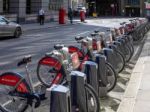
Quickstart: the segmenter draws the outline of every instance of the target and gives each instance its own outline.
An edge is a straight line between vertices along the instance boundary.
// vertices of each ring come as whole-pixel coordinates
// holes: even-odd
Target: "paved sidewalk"
[[[117,112],[150,112],[150,30],[146,35],[146,39],[141,53],[139,58],[132,73],[128,86],[122,99],[122,101],[119,107]]]
[[[22,27],[23,32],[32,30],[45,29],[46,28],[57,27],[69,25],[73,25],[69,23],[71,22],[70,21],[66,21],[66,23],[64,24],[59,24],[58,21],[56,22],[47,22],[43,25],[38,24],[40,23],[25,24],[21,25]],[[73,24],[76,24],[81,23],[79,19],[74,19],[73,22]]]

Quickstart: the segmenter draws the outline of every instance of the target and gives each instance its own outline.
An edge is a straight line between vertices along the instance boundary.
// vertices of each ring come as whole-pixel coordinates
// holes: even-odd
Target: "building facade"
[[[121,14],[127,16],[145,16],[146,13],[145,8],[145,1],[147,0],[121,0],[120,11]]]
[[[119,16],[145,16],[145,3],[143,3],[147,0],[87,0],[88,6],[90,10],[90,14],[91,13],[96,9],[96,13],[97,12],[99,16],[108,16],[112,15]]]
[[[3,15],[8,18],[14,21],[23,22],[27,22],[32,21],[32,22],[36,20],[37,20],[38,13],[41,8],[44,9],[45,13],[45,19],[48,20],[54,19],[58,19],[58,13],[59,9],[63,7],[67,9],[68,7],[69,4],[70,6],[69,0],[0,0],[0,15]]]

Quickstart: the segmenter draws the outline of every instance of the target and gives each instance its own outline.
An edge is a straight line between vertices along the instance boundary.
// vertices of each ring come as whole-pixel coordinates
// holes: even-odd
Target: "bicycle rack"
[[[95,62],[89,61],[85,61],[83,64],[83,71],[87,76],[87,83],[91,85],[95,90],[98,96],[99,89],[98,76],[97,70],[98,68],[98,66]]]
[[[61,85],[53,85],[52,87],[47,89],[47,90],[50,94],[50,112],[72,112],[71,109],[72,111],[71,107],[71,103],[70,92],[69,88],[66,87]]]
[[[103,55],[99,54],[95,54],[96,60],[95,60],[98,65],[98,69],[97,74],[98,72],[99,86],[99,96],[102,97],[106,96],[107,94],[107,87],[106,87],[108,83],[106,73],[106,57]]]
[[[77,105],[78,106],[79,106],[80,111],[83,112],[88,112],[87,102],[85,87],[86,78],[86,74],[83,73],[78,71],[73,71],[70,73],[71,79],[71,93],[72,105],[73,107]]]

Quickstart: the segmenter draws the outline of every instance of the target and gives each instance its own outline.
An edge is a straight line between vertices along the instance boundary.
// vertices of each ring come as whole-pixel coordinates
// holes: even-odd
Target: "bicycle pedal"
[[[39,94],[40,100],[44,100],[48,98],[47,97],[46,98],[45,93],[41,93],[43,94]]]

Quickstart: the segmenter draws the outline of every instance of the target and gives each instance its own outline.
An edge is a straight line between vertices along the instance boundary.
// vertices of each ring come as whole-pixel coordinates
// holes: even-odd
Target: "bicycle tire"
[[[131,50],[128,45],[125,45],[126,55],[126,59],[125,57],[126,62],[129,62],[132,56]]]
[[[126,63],[124,57],[121,52],[117,50],[116,52],[118,56],[117,57],[118,62],[119,60],[118,69],[118,73],[122,72],[123,68],[124,70],[125,64]]]
[[[106,62],[107,72],[106,70],[108,84],[107,87],[107,92],[109,92],[114,89],[115,85],[116,87],[117,79],[117,73],[116,72],[110,63]],[[112,82],[112,78],[113,76],[113,80]]]
[[[88,104],[88,112],[100,112],[100,101],[99,101],[99,98],[96,93],[94,89],[91,85],[88,84],[85,84],[86,96],[87,96],[87,100],[88,101],[87,104]],[[93,107],[91,105],[94,105],[90,103],[93,103],[93,101],[92,100],[94,100],[95,103],[95,108],[93,109]],[[90,99],[93,98],[93,99]],[[91,104],[91,105],[90,105]]]
[[[28,99],[20,97],[19,99],[19,97],[15,97],[10,95],[9,94],[4,92],[4,89],[2,93],[0,90],[1,101],[0,102],[0,110],[3,112],[24,112],[28,107]],[[8,104],[6,105],[4,107],[4,104]],[[8,90],[8,89],[9,88],[5,89]]]
[[[48,65],[43,65],[39,63],[37,67],[37,76],[39,80],[43,85],[47,87],[51,87],[54,82],[53,81],[58,77],[57,82],[57,84],[60,84],[63,80],[64,78],[62,74],[58,71],[56,73],[52,73],[48,71],[52,68],[54,68]],[[61,75],[59,76],[57,75]]]
[[[130,49],[131,53],[131,58],[133,56],[134,52],[134,47],[132,43],[129,43],[128,45]]]
[[[0,110],[3,112],[24,112],[28,107],[28,105],[29,99],[25,97],[23,97],[19,95],[16,94],[23,94],[27,93],[25,91],[31,92],[30,91],[29,87],[23,78],[23,80],[22,81],[21,76],[17,75],[19,74],[13,73],[8,73],[10,72],[6,73],[5,73],[0,76],[0,99],[1,97],[0,102]],[[17,85],[19,81],[20,82],[19,85],[18,84],[16,88],[16,83]],[[11,80],[12,78],[13,80]],[[13,82],[14,81],[14,84]]]

